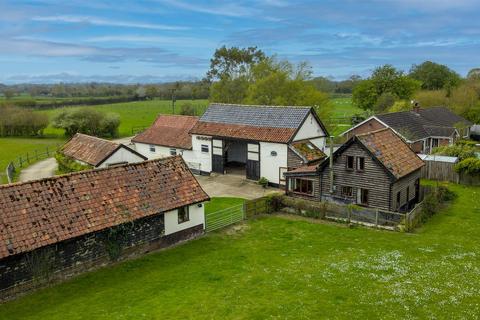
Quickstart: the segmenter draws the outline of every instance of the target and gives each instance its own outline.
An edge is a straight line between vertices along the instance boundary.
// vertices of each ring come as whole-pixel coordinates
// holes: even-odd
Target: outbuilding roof
[[[67,156],[91,165],[96,166],[115,151],[120,145],[120,144],[111,141],[88,135],[77,133],[60,149]]]
[[[312,113],[318,121],[323,131],[327,134],[325,127],[317,117],[311,107],[277,106],[242,105],[224,104],[212,103],[190,132],[193,134],[200,134],[221,137],[284,143],[291,141],[297,131],[301,126],[309,114]]]
[[[151,127],[134,137],[131,142],[133,142],[157,145],[177,148],[186,149],[192,149],[192,141],[189,132],[195,125],[198,121],[199,118],[194,116],[174,115],[159,115]]]
[[[294,152],[306,161],[309,162],[313,162],[321,160],[327,157],[326,156],[317,146],[315,146],[312,142],[308,141],[296,141],[291,144],[290,147]]]
[[[0,186],[0,259],[87,234],[139,219],[208,200],[208,196],[201,187],[180,156],[171,157],[115,167],[86,171],[34,181]]]

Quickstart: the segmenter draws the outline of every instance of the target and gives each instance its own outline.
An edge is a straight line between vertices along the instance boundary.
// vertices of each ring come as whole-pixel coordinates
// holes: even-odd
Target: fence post
[[[254,199],[253,201],[254,207],[254,215],[257,215],[257,203]]]
[[[38,151],[39,150],[35,149],[35,157],[38,162],[39,157],[38,156]]]
[[[243,204],[242,208],[243,210],[243,220],[246,220],[247,218],[247,212],[246,214],[247,208],[247,201],[244,201]]]
[[[378,227],[378,223],[379,211],[377,208],[375,211],[375,225],[377,229]]]
[[[30,163],[29,154],[27,151],[26,155],[26,159],[27,163]]]
[[[51,156],[49,154],[49,149],[47,145],[46,147],[46,151],[47,157]]]

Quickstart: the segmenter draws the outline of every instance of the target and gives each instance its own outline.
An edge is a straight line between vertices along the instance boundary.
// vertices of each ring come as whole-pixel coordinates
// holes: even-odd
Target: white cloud
[[[258,11],[250,7],[241,6],[235,3],[230,3],[220,2],[222,4],[216,3],[212,6],[201,5],[192,3],[188,3],[183,1],[171,0],[161,0],[162,3],[165,3],[178,8],[191,11],[215,15],[234,17],[242,17],[251,16]]]
[[[164,30],[184,30],[188,29],[187,27],[161,24],[157,24],[136,22],[117,20],[112,20],[90,16],[66,15],[58,15],[54,16],[39,16],[31,18],[33,21],[48,22],[72,23],[83,24],[87,24],[101,26],[114,26],[118,27],[139,28],[145,29]]]
[[[148,36],[132,34],[133,35],[110,35],[93,37],[86,39],[86,42],[96,43],[115,42],[138,43],[153,43],[159,45],[167,45],[185,47],[196,47],[209,48],[217,46],[217,42],[207,39],[196,38],[190,37],[179,37],[157,36]]]

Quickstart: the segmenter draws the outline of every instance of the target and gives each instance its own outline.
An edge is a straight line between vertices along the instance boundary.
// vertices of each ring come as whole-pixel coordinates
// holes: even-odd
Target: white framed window
[[[149,148],[150,152],[156,152],[156,148],[155,145],[149,145]]]
[[[177,155],[177,150],[174,148],[170,148],[170,155],[174,156]]]
[[[201,152],[204,153],[208,153],[209,151],[209,146],[204,144],[202,144],[201,147]]]
[[[358,157],[356,158],[357,164],[357,171],[364,171],[365,167],[365,158],[363,157]]]

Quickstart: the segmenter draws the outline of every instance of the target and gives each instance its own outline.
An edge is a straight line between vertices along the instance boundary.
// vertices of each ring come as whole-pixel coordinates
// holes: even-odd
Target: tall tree
[[[389,94],[389,100],[393,96],[400,99],[409,99],[420,88],[421,84],[420,82],[405,75],[402,71],[398,70],[389,64],[376,68],[369,79],[361,81],[355,88],[353,92],[353,101],[355,105],[365,110],[370,110],[374,108],[377,101],[381,96],[387,93]]]
[[[213,58],[210,61],[210,68],[206,76],[206,80],[210,81],[226,79],[234,79],[239,77],[248,76],[250,68],[266,58],[264,52],[256,47],[241,48],[235,47],[228,48],[224,46],[215,51]]]
[[[419,65],[413,65],[408,75],[412,78],[422,82],[422,89],[431,90],[448,89],[448,90],[456,86],[460,83],[460,76],[454,71],[444,65],[429,61],[426,61]]]

